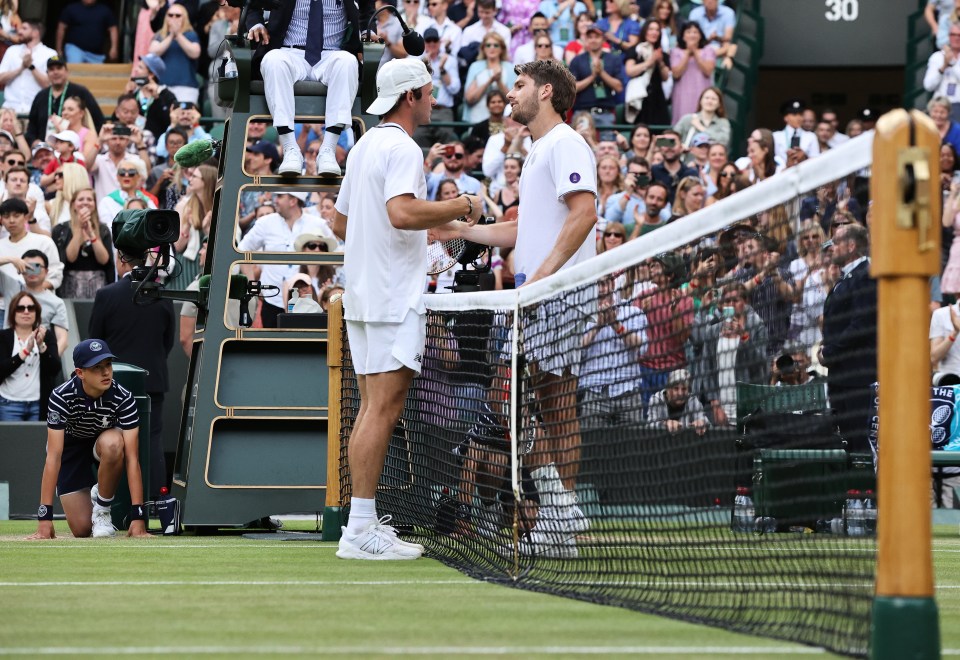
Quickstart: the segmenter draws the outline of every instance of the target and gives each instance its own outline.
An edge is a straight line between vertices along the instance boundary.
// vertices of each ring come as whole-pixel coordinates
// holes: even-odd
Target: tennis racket
[[[455,238],[444,241],[432,241],[428,243],[427,253],[428,275],[437,275],[446,271],[455,266],[466,250],[467,242],[461,238]],[[461,217],[460,221],[466,221]]]

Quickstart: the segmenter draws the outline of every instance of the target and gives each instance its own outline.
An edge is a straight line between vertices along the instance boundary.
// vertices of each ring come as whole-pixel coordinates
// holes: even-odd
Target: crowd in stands
[[[531,146],[528,129],[510,118],[505,95],[515,80],[514,65],[540,58],[562,60],[577,79],[577,98],[569,122],[596,152],[598,185],[597,251],[610,251],[843,143],[872,127],[877,112],[863,109],[842,126],[838,112],[789,98],[782,105],[783,126],[752,128],[745,146],[735,144],[716,77],[735,58],[733,1],[704,0],[683,20],[673,0],[606,0],[601,7],[579,0],[403,0],[398,8],[423,36],[437,101],[432,124],[417,131],[430,198],[443,199],[465,192],[481,195],[496,222],[516,221],[523,161]],[[77,0],[63,9],[55,35],[45,35],[42,23],[19,19],[7,0],[0,1],[0,39],[7,43],[0,67],[4,98],[0,119],[0,279],[4,325],[17,329],[15,344],[36,358],[66,346],[62,299],[88,299],[117,276],[118,256],[111,246],[109,225],[121,210],[143,208],[175,209],[181,217],[177,270],[168,280],[172,288],[195,286],[211,224],[216,167],[181,168],[172,157],[181,146],[210,136],[200,116],[223,117],[211,94],[221,37],[238,31],[239,10],[214,2],[145,0],[139,14],[130,79],[111,116],[105,116],[91,91],[70,80],[70,64],[118,59],[117,18],[97,0]],[[637,360],[649,410],[667,409],[669,389],[684,386],[703,407],[690,411],[697,423],[735,424],[735,403],[721,373],[754,383],[809,382],[817,368],[825,299],[843,273],[829,240],[869,221],[866,171],[743,221],[711,240],[648,261],[617,276],[605,296],[629,303],[646,315],[644,355]],[[960,292],[960,250],[950,247],[960,207],[960,161],[960,26],[953,3],[930,0],[930,18],[943,47],[931,59],[924,85],[935,94],[928,108],[944,139],[940,160],[944,175],[944,276],[931,304],[936,308]],[[335,187],[310,193],[246,191],[242,196],[236,233],[242,250],[337,252],[342,246],[331,233]],[[345,284],[339,268],[272,265],[246,273],[282,288],[282,298],[261,300],[257,322],[268,328],[286,308],[291,291],[323,308]],[[284,157],[278,132],[267,121],[251,121],[243,170],[252,177],[276,173]],[[934,314],[931,336],[942,370],[960,374],[959,312],[947,306]],[[405,57],[398,20],[383,12],[377,28],[385,44],[384,60]],[[293,129],[299,150],[315,157],[324,141],[324,125],[298,122]],[[492,287],[509,288],[515,284],[510,249],[492,252]],[[342,167],[358,135],[347,129],[337,139],[336,158]],[[439,294],[449,291],[455,269],[424,285]],[[0,403],[18,399],[5,380],[0,385]],[[304,158],[305,174],[316,174],[314,157]],[[735,337],[749,337],[747,351],[737,352]],[[674,391],[671,405],[688,406],[688,399]],[[731,362],[717,347],[733,350],[742,362]],[[617,322],[640,323],[632,313]]]

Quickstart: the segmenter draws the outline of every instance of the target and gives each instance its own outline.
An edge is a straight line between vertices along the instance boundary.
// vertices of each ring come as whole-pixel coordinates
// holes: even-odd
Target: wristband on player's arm
[[[129,516],[131,521],[144,521],[146,518],[144,504],[132,504],[131,507]]]
[[[43,520],[52,521],[53,519],[53,504],[49,505],[41,504],[38,509],[37,517],[39,521],[45,521]]]

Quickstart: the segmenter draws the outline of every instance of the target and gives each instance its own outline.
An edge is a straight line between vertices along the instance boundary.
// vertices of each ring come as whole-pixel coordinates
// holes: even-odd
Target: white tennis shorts
[[[426,325],[426,316],[411,309],[400,323],[346,321],[348,340],[355,373],[362,375],[395,371],[403,367],[407,367],[419,373],[425,349]]]

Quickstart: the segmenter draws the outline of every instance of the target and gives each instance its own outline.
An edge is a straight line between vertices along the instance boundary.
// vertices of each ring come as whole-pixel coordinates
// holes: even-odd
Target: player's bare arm
[[[139,461],[139,429],[122,430],[125,467],[131,500],[135,505],[144,503],[142,477]],[[144,520],[132,520],[127,533],[128,537],[149,537]]]

